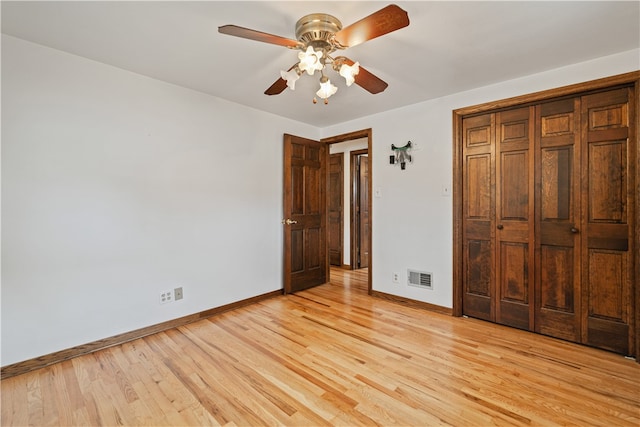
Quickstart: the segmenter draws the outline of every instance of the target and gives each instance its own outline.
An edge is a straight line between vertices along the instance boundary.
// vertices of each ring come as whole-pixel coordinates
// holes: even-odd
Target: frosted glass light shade
[[[323,50],[315,51],[310,45],[305,52],[301,52],[297,55],[300,61],[298,67],[302,72],[306,71],[309,75],[313,75],[315,71],[323,70],[324,65],[321,61],[323,54]]]
[[[287,71],[282,70],[280,72],[282,79],[286,80],[287,84],[287,85],[291,90],[295,90],[295,85],[296,81],[300,78],[300,76],[296,70],[295,68],[287,72]]]
[[[319,98],[326,99],[330,97],[332,95],[336,93],[338,88],[332,84],[328,78],[325,82],[321,82],[320,84],[320,88],[316,93],[316,94]]]
[[[359,72],[359,63],[355,62],[352,66],[346,65],[348,64],[344,64],[340,67],[339,74],[345,78],[346,84],[347,86],[351,86],[355,81],[355,77]]]

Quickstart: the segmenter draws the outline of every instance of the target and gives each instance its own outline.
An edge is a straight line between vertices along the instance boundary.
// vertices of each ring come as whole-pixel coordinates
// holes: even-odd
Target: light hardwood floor
[[[410,426],[445,425],[468,426],[509,425],[567,425],[638,426],[640,422],[640,365],[622,356],[473,319],[456,318],[400,305],[366,295],[366,271],[332,270],[332,283],[288,296],[281,296],[184,326],[1,381],[3,426],[42,425],[217,425],[244,426],[283,425],[395,425]]]

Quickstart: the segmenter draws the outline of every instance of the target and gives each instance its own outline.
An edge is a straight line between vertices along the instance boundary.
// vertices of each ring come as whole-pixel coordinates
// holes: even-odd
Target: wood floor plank
[[[1,381],[1,422],[2,426],[44,425],[89,425],[218,426],[281,425],[295,426],[340,425],[426,426],[435,425],[476,426],[494,425],[527,426],[535,425],[640,426],[640,365],[616,354],[473,319],[457,318],[367,295],[367,270],[332,269],[330,283],[290,295],[280,296],[229,311],[192,323]]]
[[[35,375],[25,375],[19,380],[15,380],[11,378],[7,380],[7,387],[11,389],[12,393],[2,393],[0,396],[1,408],[0,408],[2,420],[9,419],[16,419],[16,425],[29,425],[29,415],[31,411],[41,413],[33,404],[30,408],[30,401],[36,401],[38,397],[32,397],[33,394],[39,392],[39,387],[34,387],[33,380],[38,377]]]

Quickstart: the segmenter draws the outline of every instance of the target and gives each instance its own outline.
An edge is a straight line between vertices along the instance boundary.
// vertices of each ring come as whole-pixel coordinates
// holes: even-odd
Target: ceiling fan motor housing
[[[342,29],[342,24],[336,17],[322,13],[315,13],[304,16],[297,21],[296,26],[296,36],[297,40],[303,43],[305,47],[310,46],[317,50],[321,50],[330,52],[336,49],[332,41],[333,36]]]

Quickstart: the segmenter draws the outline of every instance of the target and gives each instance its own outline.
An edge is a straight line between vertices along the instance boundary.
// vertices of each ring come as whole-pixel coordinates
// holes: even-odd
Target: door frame
[[[332,144],[358,139],[367,138],[368,162],[368,168],[369,174],[368,178],[369,196],[368,206],[370,218],[369,219],[368,233],[369,237],[369,256],[368,279],[368,294],[371,295],[372,291],[372,268],[373,264],[372,229],[373,218],[372,203],[373,198],[372,193],[373,172],[372,165],[372,129],[370,128],[320,139],[320,141],[329,145]],[[327,157],[329,154],[329,150],[327,150]]]
[[[618,85],[635,85],[635,94],[640,93],[640,70],[627,73],[510,98],[457,109],[453,111],[453,262],[453,288],[452,315],[459,317],[463,315],[463,279],[464,275],[463,266],[463,235],[462,231],[463,217],[463,186],[462,173],[465,167],[463,153],[463,117],[486,113],[492,111],[541,102],[566,96],[573,96],[586,92],[610,89]],[[640,311],[640,286],[636,285],[633,294],[635,298],[635,348],[636,360],[640,363]],[[636,148],[636,157],[628,160],[631,166],[630,170],[637,191],[640,184],[640,150]],[[640,241],[640,203],[636,194],[635,206],[631,207],[634,217],[634,233],[636,241]],[[636,95],[635,102],[630,101],[631,109],[630,114],[634,115],[637,122],[640,115],[640,101]],[[640,125],[636,124],[636,128],[631,130],[630,138],[636,139],[631,143],[640,144]],[[635,274],[636,279],[640,277],[640,251],[636,251],[634,262]]]

